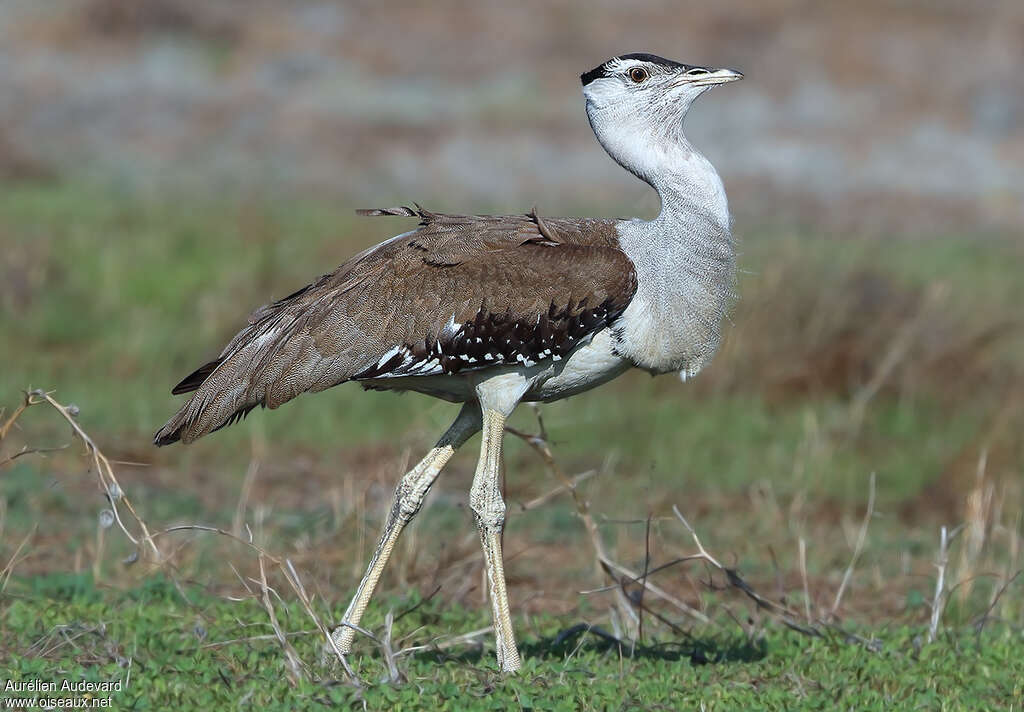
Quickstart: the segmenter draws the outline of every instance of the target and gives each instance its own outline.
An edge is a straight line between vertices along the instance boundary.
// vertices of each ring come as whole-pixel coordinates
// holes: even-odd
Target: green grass
[[[319,663],[321,638],[312,632],[290,638],[309,671],[294,689],[288,682],[282,655],[274,639],[247,640],[273,633],[257,600],[232,602],[190,589],[187,605],[171,585],[154,579],[144,586],[123,592],[97,591],[86,577],[36,580],[34,594],[9,601],[0,619],[7,656],[0,665],[5,679],[128,681],[126,689],[112,694],[114,709],[232,709],[239,705],[262,709],[291,709],[354,704],[362,699],[371,710],[460,710],[697,709],[718,710],[912,709],[979,710],[1009,709],[1024,697],[1024,659],[1020,634],[997,624],[977,636],[970,631],[950,632],[933,644],[924,643],[924,629],[903,626],[859,631],[872,639],[868,647],[837,634],[816,639],[771,626],[749,638],[733,628],[668,642],[651,639],[632,653],[583,633],[559,639],[567,623],[547,617],[533,617],[521,645],[525,666],[516,678],[498,675],[490,650],[468,645],[404,655],[397,662],[403,681],[392,685],[382,657],[370,641],[361,642],[352,660],[365,686],[357,690],[329,665]],[[396,621],[393,633],[401,645],[420,645],[481,626],[483,615],[458,608],[442,608],[431,601]],[[298,605],[279,606],[278,614],[285,630],[300,631],[310,626]],[[10,650],[33,648],[38,657],[10,656]],[[407,610],[415,601],[391,600],[395,612]]]
[[[528,446],[507,439],[507,569],[525,661],[523,674],[506,680],[495,672],[490,648],[464,646],[400,657],[401,684],[379,683],[387,668],[371,643],[353,661],[367,686],[359,692],[321,664],[317,634],[297,634],[292,641],[309,670],[293,688],[285,676],[285,657],[274,640],[205,645],[271,633],[266,611],[247,596],[233,569],[254,576],[251,553],[216,536],[177,534],[162,541],[189,602],[159,576],[120,563],[133,549],[117,529],[97,530],[97,514],[107,506],[77,443],[65,450],[3,462],[19,448],[68,444],[67,426],[43,406],[27,410],[0,448],[0,563],[16,573],[0,594],[0,663],[18,678],[132,679],[114,708],[289,708],[365,700],[370,709],[823,709],[999,709],[1021,699],[1024,606],[1020,570],[1024,410],[1020,406],[1024,249],[1012,236],[823,236],[807,230],[741,225],[743,248],[739,303],[717,361],[693,383],[632,372],[603,388],[542,408],[554,452],[566,472],[601,471],[579,487],[614,558],[638,570],[694,551],[671,507],[679,504],[710,549],[762,593],[803,613],[804,591],[797,544],[806,543],[809,604],[816,618],[828,611],[851,555],[873,472],[877,483],[876,514],[838,616],[844,629],[881,642],[876,652],[834,633],[812,639],[786,629],[735,593],[708,586],[706,572],[683,566],[658,573],[658,583],[713,615],[716,625],[693,627],[671,607],[656,608],[685,634],[648,619],[646,643],[630,656],[587,636],[556,643],[559,633],[584,620],[606,623],[611,594],[578,594],[601,585],[580,520],[564,493],[525,513],[518,507],[556,486]],[[243,517],[266,548],[296,562],[325,621],[336,621],[359,575],[402,466],[425,451],[454,415],[453,406],[416,395],[364,393],[353,383],[264,412],[188,448],[153,449],[150,435],[182,401],[168,393],[174,382],[217,352],[254,307],[294,290],[362,248],[408,227],[407,221],[357,219],[346,206],[258,197],[169,199],[70,185],[5,186],[0,196],[0,407],[14,408],[24,387],[54,388],[58,399],[82,408],[77,420],[113,460],[121,483],[153,530],[191,521],[230,529],[253,453],[261,464]],[[476,455],[472,444],[454,458],[399,547],[380,588],[395,611],[405,610],[443,583],[437,596],[397,622],[395,632],[405,646],[484,627],[478,545],[465,501]],[[971,521],[953,545],[940,641],[922,644],[934,587],[938,527]],[[280,580],[277,610],[286,631],[307,631],[312,624]],[[908,345],[855,418],[855,407],[888,354],[906,336]],[[387,604],[374,601],[366,624],[379,634]],[[534,414],[522,407],[511,424],[532,432]],[[971,626],[992,613],[981,636]],[[76,573],[92,570],[102,586]]]

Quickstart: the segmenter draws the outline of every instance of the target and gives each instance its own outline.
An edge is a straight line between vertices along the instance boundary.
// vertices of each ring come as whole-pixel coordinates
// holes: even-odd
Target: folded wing
[[[194,392],[187,402],[155,436],[156,445],[190,441],[241,419],[256,406],[274,408],[306,391],[319,391],[349,380],[378,382],[393,377],[449,375],[501,365],[530,364],[563,357],[619,317],[637,289],[633,264],[619,248],[614,221],[583,219],[543,219],[536,216],[455,216],[402,208],[364,214],[417,216],[421,226],[362,253],[290,296],[258,309],[217,358],[199,368],[175,387],[174,393]]]

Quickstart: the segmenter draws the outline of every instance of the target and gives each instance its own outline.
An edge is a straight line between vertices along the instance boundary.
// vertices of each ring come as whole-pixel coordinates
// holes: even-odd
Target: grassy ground
[[[921,628],[898,626],[869,629],[870,643],[860,644],[836,635],[820,638],[799,636],[775,627],[749,637],[737,629],[650,641],[630,651],[547,615],[530,618],[521,646],[526,660],[520,676],[508,680],[497,674],[488,655],[473,647],[402,652],[403,647],[429,643],[433,635],[484,624],[484,616],[428,603],[397,619],[393,629],[399,676],[392,681],[384,656],[366,645],[352,661],[365,686],[355,688],[327,666],[292,687],[264,610],[255,600],[232,602],[191,591],[187,606],[173,586],[156,578],[144,587],[116,593],[95,590],[88,576],[36,580],[36,593],[47,595],[47,606],[18,596],[8,603],[2,619],[5,645],[34,653],[12,663],[14,679],[132,680],[126,691],[108,693],[117,709],[227,709],[239,706],[266,709],[291,709],[365,702],[369,709],[415,710],[740,709],[1010,709],[1024,697],[1024,670],[1019,635],[999,624],[978,634],[949,633],[937,643],[925,645]],[[315,662],[320,656],[318,635],[300,632],[290,639],[301,658]],[[284,623],[301,624],[306,615],[296,604],[277,609]],[[392,599],[396,614],[409,609],[416,601]]]
[[[114,707],[167,707],[201,690],[214,709],[227,700],[343,700],[361,694],[370,706],[433,706],[532,707],[794,708],[907,706],[994,709],[1019,696],[1024,594],[1020,587],[1024,396],[1022,323],[1024,245],[1007,235],[822,235],[808,229],[742,223],[741,298],[717,362],[692,384],[634,373],[594,392],[542,409],[551,447],[568,476],[594,471],[578,488],[609,555],[709,618],[705,624],[619,575],[622,599],[595,566],[592,544],[576,507],[528,446],[508,438],[506,551],[512,601],[528,662],[523,677],[503,682],[493,672],[489,648],[451,638],[487,625],[478,546],[465,501],[475,453],[458,453],[399,547],[383,585],[397,614],[427,596],[430,601],[395,623],[395,648],[435,643],[449,647],[399,657],[401,684],[374,684],[360,693],[319,662],[319,635],[281,571],[268,572],[278,618],[302,665],[293,690],[285,651],[275,639],[220,643],[273,633],[258,591],[259,560],[248,547],[216,534],[184,530],[159,537],[167,564],[123,564],[134,548],[116,529],[96,525],[108,506],[79,444],[49,405],[27,409],[0,444],[0,667],[19,677],[132,677]],[[347,207],[269,198],[172,201],[79,186],[21,185],[0,192],[0,404],[11,414],[26,387],[52,389],[111,460],[120,484],[151,529],[198,522],[235,533],[292,562],[325,625],[337,620],[361,572],[397,477],[443,430],[454,408],[417,395],[368,394],[350,385],[264,413],[188,448],[152,449],[149,436],[177,406],[169,386],[218,351],[253,307],[293,290],[361,248],[407,227],[405,221],[356,219]],[[623,657],[591,636],[558,641],[558,633],[584,621],[629,639],[629,604],[644,610],[644,638],[637,654]],[[759,609],[718,570],[677,560],[696,545],[671,508],[683,512],[710,551],[772,605]],[[937,643],[925,644],[935,593],[940,526],[960,526],[948,552]],[[388,672],[374,645],[364,642],[357,672],[369,684]],[[381,636],[385,605],[373,605],[367,624]],[[534,414],[523,408],[511,424],[536,432]],[[22,449],[69,444],[67,449],[7,459]],[[783,619],[819,633],[813,638],[784,627]],[[873,472],[875,497],[864,526]],[[189,591],[186,603],[167,577]]]

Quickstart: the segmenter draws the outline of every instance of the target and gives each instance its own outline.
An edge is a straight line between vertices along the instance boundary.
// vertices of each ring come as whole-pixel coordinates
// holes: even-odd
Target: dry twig
[[[354,685],[361,687],[361,683],[335,642],[330,632],[313,609],[311,600],[290,560],[276,557],[254,542],[250,531],[248,540],[218,527],[202,525],[176,525],[155,533],[155,537],[182,531],[199,531],[217,534],[239,543],[251,549],[256,553],[262,570],[264,561],[269,561],[279,569],[303,606],[304,610],[314,623],[325,640],[325,649],[333,653]],[[352,626],[359,632],[369,637],[379,644],[379,640],[366,630]]]
[[[270,590],[267,581],[264,562],[264,557],[261,553],[258,557],[260,576],[261,602],[268,615],[277,640],[285,655],[287,665],[289,682],[293,687],[297,686],[300,680],[304,678],[305,666],[299,657],[297,652],[288,640],[279,623],[269,594]]]
[[[597,525],[590,511],[589,502],[580,495],[576,488],[577,483],[568,477],[557,463],[550,448],[546,430],[539,409],[535,409],[539,432],[535,436],[507,426],[506,431],[522,439],[541,457],[549,471],[562,483],[562,487],[572,496],[578,514],[583,523],[593,548],[597,568],[617,584],[620,614],[628,620],[636,620],[637,616],[627,596],[623,593],[623,587],[628,583],[642,583],[644,589],[702,623],[710,623],[710,618],[649,581],[645,580],[643,576],[614,561],[607,553]]]
[[[0,442],[6,436],[18,417],[30,407],[46,403],[53,407],[70,425],[74,434],[83,442],[90,457],[102,491],[107,498],[116,523],[128,539],[138,548],[144,545],[151,551],[155,562],[159,563],[163,561],[162,554],[155,544],[148,528],[142,519],[137,513],[118,482],[109,460],[77,422],[78,408],[70,405],[66,406],[56,401],[49,392],[36,389],[24,391],[22,403],[0,427]],[[119,505],[124,507],[130,514],[139,530],[139,534],[133,534],[126,525],[121,517]]]
[[[2,578],[2,583],[0,583],[0,593],[7,589],[6,588],[12,573],[19,560],[18,558],[22,550],[28,542],[35,534],[38,528],[38,524],[35,524],[32,529],[21,541],[4,568],[0,573],[0,578]]]
[[[801,576],[803,588],[805,613],[807,623],[810,625],[812,621],[811,610],[810,597],[808,581],[806,557],[806,542],[802,535],[799,539],[799,559]]]
[[[839,607],[844,593],[852,577],[853,571],[865,545],[868,528],[874,512],[875,495],[876,491],[875,482],[875,472],[870,475],[868,502],[864,518],[860,528],[851,560],[845,572],[829,613],[829,618],[834,618]]]
[[[797,622],[797,614],[786,606],[770,600],[762,596],[740,577],[736,570],[723,565],[707,551],[693,528],[681,513],[677,506],[673,504],[673,510],[677,517],[690,534],[698,550],[697,554],[685,558],[685,560],[692,560],[701,559],[725,574],[730,585],[739,589],[761,608],[775,614],[783,624],[792,629],[810,636],[820,637],[821,633],[817,629],[803,625]]]
[[[945,586],[945,578],[948,561],[948,548],[950,543],[962,529],[963,525],[959,525],[950,533],[945,525],[940,528],[940,545],[935,565],[937,569],[936,585],[931,608],[931,616],[927,641],[930,643],[934,641],[940,624],[942,612],[944,608],[946,595]]]

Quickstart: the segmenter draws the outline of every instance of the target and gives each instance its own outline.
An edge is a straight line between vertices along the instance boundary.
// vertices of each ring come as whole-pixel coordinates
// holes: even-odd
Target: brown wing
[[[452,374],[504,364],[528,364],[560,358],[620,316],[637,288],[633,265],[619,248],[613,221],[539,218],[535,216],[450,216],[403,208],[366,214],[419,216],[421,227],[376,246],[286,298],[258,309],[216,360],[202,366],[176,386],[174,393],[195,391],[187,403],[154,437],[158,445],[191,440],[241,419],[256,405],[274,408],[304,392],[321,390],[349,380]]]

